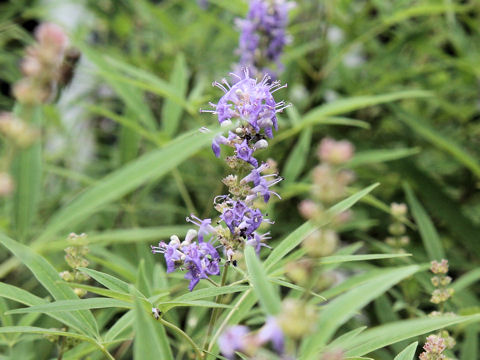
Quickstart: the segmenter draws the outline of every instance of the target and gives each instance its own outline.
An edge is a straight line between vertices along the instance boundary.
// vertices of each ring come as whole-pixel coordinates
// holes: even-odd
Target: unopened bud
[[[402,217],[406,215],[408,210],[407,205],[403,203],[397,203],[393,202],[392,204],[391,202],[390,208],[391,214],[396,217]]]
[[[336,249],[338,245],[339,239],[337,234],[334,230],[328,229],[320,229],[313,232],[313,233],[306,237],[302,244],[302,245],[306,250],[308,254],[313,257],[321,257],[331,255]]]
[[[285,334],[291,338],[298,339],[310,333],[313,329],[315,323],[316,315],[315,308],[312,306],[296,299],[287,299],[283,301],[281,314],[277,318],[277,322]]]
[[[15,188],[13,179],[8,173],[4,172],[0,172],[0,196],[7,196],[11,194]]]
[[[51,23],[41,23],[35,30],[35,36],[37,40],[41,46],[46,46],[51,47],[60,51],[66,47],[68,40],[67,36],[61,27],[55,24]]]
[[[257,141],[254,146],[255,150],[260,149],[264,149],[268,147],[268,142],[266,140],[262,139],[258,141]]]
[[[336,165],[342,164],[348,162],[352,157],[354,152],[354,148],[352,144],[345,140],[340,141],[336,141],[330,138],[324,138],[321,142],[318,151],[318,156],[321,161]]]
[[[448,271],[448,260],[444,259],[442,259],[440,263],[436,261],[432,261],[431,264],[431,271],[435,274],[446,274]]]
[[[321,209],[320,208],[314,201],[310,200],[303,200],[299,205],[299,210],[301,215],[306,219],[313,219],[317,217],[320,213]]]

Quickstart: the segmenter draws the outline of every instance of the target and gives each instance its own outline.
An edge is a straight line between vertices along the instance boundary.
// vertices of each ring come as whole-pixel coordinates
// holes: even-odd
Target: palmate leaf
[[[8,249],[26,265],[46,290],[57,300],[79,300],[78,296],[74,293],[72,289],[64,284],[58,273],[48,261],[41,256],[32,251],[29,247],[23,245],[15,241],[0,233],[0,243]],[[68,319],[75,324],[76,328],[82,329],[84,333],[89,335],[98,336],[98,329],[95,319],[90,311],[86,310],[73,311],[67,315]]]
[[[337,329],[355,314],[360,309],[381,294],[405,278],[417,272],[420,268],[416,265],[404,267],[396,268],[382,272],[364,284],[358,286],[334,299],[323,308],[316,325],[316,329],[313,334],[306,339],[302,344],[301,359],[314,359],[319,350],[327,344]],[[352,356],[360,356],[365,354],[352,354]]]

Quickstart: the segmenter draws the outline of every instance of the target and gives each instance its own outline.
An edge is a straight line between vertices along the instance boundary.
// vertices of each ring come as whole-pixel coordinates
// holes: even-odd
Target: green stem
[[[214,326],[219,314],[220,310],[219,308],[213,308],[212,312],[208,327],[207,332],[202,348],[206,351],[206,346],[209,338],[211,335],[213,331]],[[224,286],[226,282],[227,275],[229,266],[229,262],[226,262],[225,264],[220,286]],[[219,304],[222,297],[222,295],[218,295],[215,302]]]
[[[175,325],[161,318],[158,320],[165,326],[171,329],[176,332],[181,336],[190,344],[197,355],[198,360],[199,359],[203,359],[204,355],[202,351],[194,341],[182,330]]]

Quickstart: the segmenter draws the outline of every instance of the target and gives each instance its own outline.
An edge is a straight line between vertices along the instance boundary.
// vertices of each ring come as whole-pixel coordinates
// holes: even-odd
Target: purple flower
[[[283,180],[283,178],[279,177],[275,174],[263,175],[263,176],[259,173],[269,167],[267,164],[263,164],[256,169],[252,169],[251,173],[244,177],[240,182],[243,183],[253,182],[254,186],[250,191],[250,194],[247,196],[246,201],[248,203],[253,202],[259,194],[263,197],[265,202],[268,202],[272,194],[280,198],[281,198],[279,194],[270,190],[269,188],[274,185]],[[274,178],[270,181],[269,178]]]
[[[257,335],[257,339],[260,344],[264,344],[268,342],[272,342],[273,348],[278,354],[282,354],[284,350],[284,335],[275,318],[270,316],[264,326],[260,330]]]
[[[246,244],[254,247],[257,254],[258,256],[262,247],[264,247],[271,248],[271,247],[264,243],[264,241],[271,238],[270,236],[270,232],[261,235],[256,232],[253,232],[252,236],[248,241],[247,239]]]
[[[191,242],[198,232],[191,230],[187,233],[185,240],[181,243],[177,236],[172,236],[170,243],[160,242],[158,246],[151,246],[153,253],[163,253],[167,264],[167,273],[173,272],[176,269],[187,269],[185,279],[190,280],[189,288],[191,292],[201,279],[205,279],[210,275],[219,275],[219,265],[220,257],[218,253],[211,243],[207,242]]]
[[[245,348],[246,344],[246,338],[249,332],[248,327],[239,325],[228,328],[222,333],[218,339],[219,348],[222,354],[229,359],[233,359],[236,351],[241,351]]]
[[[246,131],[252,135],[259,133],[263,129],[267,137],[273,137],[272,128],[277,129],[277,122],[276,113],[282,111],[287,105],[282,101],[277,103],[273,97],[273,93],[286,85],[281,86],[279,82],[269,82],[269,77],[265,76],[260,82],[249,76],[248,70],[245,70],[243,78],[235,74],[231,74],[240,80],[231,87],[224,78],[223,84],[216,82],[212,84],[223,90],[225,94],[217,104],[211,104],[216,110],[202,110],[205,112],[211,112],[217,115],[219,123],[236,119],[244,121],[248,125]]]
[[[253,149],[249,147],[247,140],[246,139],[240,144],[235,144],[235,146],[237,157],[254,166],[255,168],[258,167],[258,163],[256,159],[252,156],[254,151]]]
[[[204,236],[208,235],[214,232],[215,232],[215,230],[211,225],[211,219],[207,219],[209,218],[203,220],[192,214],[191,213],[191,218],[187,217],[186,220],[187,222],[191,222],[199,227],[198,232],[198,238],[199,242],[203,242],[204,240]]]

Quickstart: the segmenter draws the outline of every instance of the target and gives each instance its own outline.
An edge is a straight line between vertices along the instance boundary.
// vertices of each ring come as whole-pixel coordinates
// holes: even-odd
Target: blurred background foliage
[[[269,215],[277,221],[272,229],[274,241],[303,223],[297,211],[297,203],[307,195],[310,169],[316,165],[316,146],[322,137],[346,138],[355,145],[357,154],[350,165],[357,177],[352,191],[380,181],[381,185],[355,209],[355,225],[345,229],[341,238],[348,244],[361,239],[374,249],[389,250],[383,242],[391,218],[385,204],[406,201],[421,208],[408,231],[412,241],[408,248],[418,263],[431,259],[417,227],[422,214],[432,219],[434,236],[439,236],[441,247],[450,260],[454,278],[478,268],[480,260],[480,146],[480,2],[476,0],[395,0],[301,0],[291,13],[289,31],[293,39],[282,58],[286,68],[280,78],[289,87],[276,94],[294,104],[280,119],[280,130],[262,159],[276,158],[281,175],[286,178],[279,192],[285,199],[270,206]],[[43,188],[38,212],[23,242],[30,242],[42,237],[58,244],[38,248],[49,256],[54,264],[62,264],[62,239],[72,231],[104,235],[112,245],[93,247],[92,262],[118,273],[129,281],[135,281],[136,266],[143,257],[149,277],[153,277],[153,262],[147,244],[168,236],[171,231],[153,232],[156,227],[172,226],[180,233],[185,232],[184,217],[191,212],[203,217],[212,215],[211,200],[222,191],[219,179],[227,174],[220,161],[215,160],[207,147],[177,166],[158,182],[153,175],[130,190],[94,204],[92,209],[71,218],[46,235],[42,232],[52,221],[52,215],[104,180],[106,176],[186,132],[215,125],[214,117],[197,111],[221,96],[210,84],[225,77],[238,59],[235,18],[244,16],[249,6],[241,0],[210,0],[205,10],[193,0],[95,0],[55,1],[13,0],[0,4],[0,109],[9,111],[13,105],[10,85],[21,77],[18,67],[25,46],[32,41],[32,29],[42,20],[53,20],[69,28],[72,42],[83,54],[71,86],[64,91],[58,103],[45,107]],[[427,291],[407,281],[401,294],[393,292],[371,305],[371,324],[393,321],[382,317],[382,307],[395,303],[404,310],[403,295],[418,306],[429,306]],[[1,248],[0,275],[31,290],[37,285],[9,259],[9,254]],[[479,282],[456,298],[466,313],[479,306]],[[15,228],[10,216],[11,203],[3,200],[0,227],[15,239]],[[125,244],[112,234],[113,229],[146,229],[142,232],[123,233]],[[319,109],[331,109],[325,113],[314,113]]]

